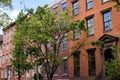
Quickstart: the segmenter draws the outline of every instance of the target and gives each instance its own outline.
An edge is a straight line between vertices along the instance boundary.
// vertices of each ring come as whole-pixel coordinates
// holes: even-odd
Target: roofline
[[[8,25],[8,26],[3,28],[3,31],[5,31],[12,27],[12,26],[16,25],[16,21],[13,22]],[[28,13],[24,15],[26,17],[30,14]]]
[[[56,4],[62,1],[67,1],[65,0],[54,0],[54,1],[49,4],[48,3],[48,8],[53,7],[51,6],[58,5]]]
[[[16,24],[16,21],[13,22],[9,25],[8,26],[3,28],[3,31],[6,31],[7,30]]]

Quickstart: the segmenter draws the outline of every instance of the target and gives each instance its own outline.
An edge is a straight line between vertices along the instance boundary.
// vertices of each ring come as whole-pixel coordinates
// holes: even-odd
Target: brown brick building
[[[100,78],[100,76],[104,75],[102,70],[103,64],[102,66],[103,60],[109,60],[107,59],[111,58],[111,51],[115,45],[118,46],[120,46],[120,40],[119,42],[120,34],[120,30],[119,32],[120,24],[120,20],[118,16],[120,16],[120,12],[117,12],[115,8],[113,8],[114,3],[112,3],[108,0],[82,0],[84,1],[76,0],[68,0],[67,2],[68,6],[71,10],[71,8],[73,9],[73,13],[75,20],[75,21],[80,20],[85,20],[85,25],[88,31],[87,36],[85,33],[81,32],[81,35],[78,34],[77,40],[71,41],[69,43],[69,48],[74,45],[75,42],[77,41],[81,42],[85,42],[86,45],[81,49],[77,51],[79,52],[75,52],[75,56],[74,54],[69,60],[69,78],[72,80],[92,80]],[[100,48],[101,47],[93,46],[89,45],[89,44],[91,41],[95,41],[98,40],[103,41],[105,42],[104,46]],[[75,32],[71,32],[72,35],[73,33],[73,37],[76,36],[77,33]],[[71,50],[68,51],[71,52]]]
[[[71,31],[68,35],[74,39],[73,41],[64,41],[62,44],[61,56],[62,55],[64,55],[66,59],[66,57],[71,54],[74,53],[74,55],[72,56],[58,68],[55,75],[54,76],[54,80],[92,80],[102,78],[101,76],[104,76],[102,68],[103,68],[103,60],[109,60],[107,59],[111,58],[111,51],[115,45],[118,46],[120,46],[120,39],[119,41],[120,35],[120,30],[119,32],[120,26],[120,22],[119,15],[120,17],[120,12],[117,12],[115,8],[113,8],[114,3],[113,3],[108,0],[63,0],[56,0],[56,1],[50,4],[49,7],[51,11],[54,11],[58,9],[62,9],[63,11],[67,8],[72,9],[73,11],[72,15],[74,15],[74,20],[76,21],[81,20],[85,20],[85,25],[88,31],[88,33],[75,31]],[[11,79],[15,78],[14,76],[14,72],[11,66],[10,61],[11,55],[12,57],[11,51],[13,47],[12,48],[11,40],[11,36],[13,35],[15,23],[12,23],[4,32],[2,50],[2,66],[1,77],[3,78],[7,78]],[[84,42],[85,46],[77,51],[72,53],[71,48],[74,44],[75,45],[76,42]],[[103,47],[99,47],[90,45],[89,43],[92,41],[96,41],[97,40],[104,41],[105,43]],[[34,71],[35,70],[31,70],[24,76],[28,75],[29,79],[33,79],[32,78]],[[24,77],[24,79],[26,79],[27,80],[28,79]]]

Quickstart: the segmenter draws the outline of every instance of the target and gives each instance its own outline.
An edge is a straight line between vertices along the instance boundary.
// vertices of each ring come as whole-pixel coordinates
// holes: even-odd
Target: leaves
[[[104,42],[98,40],[96,41],[92,41],[91,44],[92,46],[96,46],[94,45],[102,47],[104,44]]]
[[[117,11],[120,11],[120,0],[112,0],[110,1],[115,3],[114,7],[115,7]]]
[[[13,0],[0,0],[0,7],[3,7],[1,8],[6,7],[12,8],[11,1]]]
[[[25,61],[24,65],[28,65],[28,59],[32,62],[30,63],[35,63],[33,64],[39,63],[44,66],[46,74],[47,74],[48,79],[52,79],[54,73],[58,67],[64,60],[64,56],[60,56],[60,53],[62,41],[64,38],[64,34],[65,36],[67,32],[68,33],[73,30],[85,31],[86,30],[84,26],[84,21],[82,21],[74,22],[74,20],[73,16],[69,15],[70,11],[69,10],[63,11],[58,10],[57,14],[51,13],[48,7],[46,6],[42,7],[38,7],[37,11],[34,13],[33,14],[32,9],[28,11],[30,11],[28,15],[30,17],[24,16],[23,12],[20,13],[16,22],[16,30],[13,39],[13,43],[15,47],[14,52],[14,58],[17,62],[18,59],[19,61],[23,60]],[[21,54],[27,57],[19,57],[22,58],[19,60],[17,57],[21,55]],[[47,45],[49,42],[50,46],[48,47]],[[79,47],[81,47],[80,45],[79,43]],[[19,51],[20,49],[20,52],[16,52]],[[24,69],[24,68],[25,67],[21,68]]]
[[[108,61],[104,61],[104,69],[107,75],[110,80],[119,80],[120,78],[120,63],[118,55],[119,51],[120,53],[120,48],[118,47],[114,47],[113,51],[112,49],[112,54],[114,58],[113,58]]]

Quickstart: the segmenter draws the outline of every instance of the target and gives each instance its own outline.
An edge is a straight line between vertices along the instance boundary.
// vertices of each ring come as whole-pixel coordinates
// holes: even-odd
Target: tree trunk
[[[20,80],[21,76],[20,77],[20,72],[18,72],[18,80]]]
[[[48,76],[47,74],[47,80],[52,80],[53,79],[53,75],[49,74]]]

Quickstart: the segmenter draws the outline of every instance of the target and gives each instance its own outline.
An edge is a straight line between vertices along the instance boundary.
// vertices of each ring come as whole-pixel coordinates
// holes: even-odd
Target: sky
[[[40,6],[44,6],[45,4],[49,4],[55,0],[12,0],[13,10],[8,10],[7,12],[12,19],[16,18],[16,17],[21,9],[29,8],[27,9],[31,8],[34,8],[36,10],[37,7]]]
[[[7,12],[10,17],[14,22],[16,18],[19,13],[22,9],[24,10],[26,8],[31,9],[29,8],[34,8],[32,9],[36,10],[38,6],[44,6],[45,4],[49,4],[54,1],[56,0],[12,0],[12,3],[13,9],[9,10],[5,10],[5,12]],[[3,34],[2,30],[0,28],[0,34]]]

